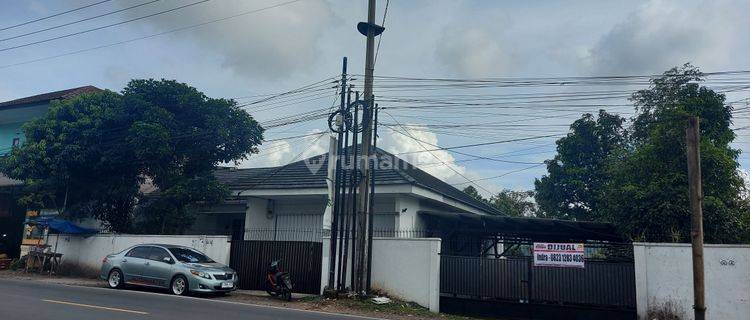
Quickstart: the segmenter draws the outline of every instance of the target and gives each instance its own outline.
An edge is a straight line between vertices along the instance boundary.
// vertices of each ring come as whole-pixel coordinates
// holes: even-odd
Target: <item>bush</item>
[[[648,305],[652,306],[648,310],[647,320],[681,320],[683,314],[684,316],[684,311],[682,307],[670,300],[662,303],[658,303],[654,302]]]

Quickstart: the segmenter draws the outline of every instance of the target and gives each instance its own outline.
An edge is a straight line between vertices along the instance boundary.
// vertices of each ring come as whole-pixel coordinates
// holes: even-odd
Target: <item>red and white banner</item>
[[[555,267],[567,267],[584,268],[584,245],[575,243],[534,243],[533,251],[534,259],[534,266]]]

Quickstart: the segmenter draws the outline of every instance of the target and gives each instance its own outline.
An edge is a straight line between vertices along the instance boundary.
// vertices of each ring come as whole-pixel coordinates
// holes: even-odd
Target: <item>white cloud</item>
[[[259,153],[250,156],[250,158],[239,163],[237,167],[243,168],[258,167],[270,167],[283,165],[328,152],[328,134],[314,135],[298,139],[285,140],[281,140],[263,143],[259,148]],[[320,133],[321,130],[316,129],[309,132],[309,134]],[[274,139],[273,135],[268,139]]]
[[[301,71],[309,71],[319,59],[320,40],[327,28],[337,20],[329,3],[325,1],[302,1],[227,20],[197,29],[189,34],[200,48],[213,51],[221,57],[220,65],[241,76],[264,79],[281,79]],[[149,19],[147,22],[163,30],[228,16],[277,4],[279,2],[234,0],[210,1],[197,7],[180,10],[178,14],[161,16],[160,19]],[[131,16],[139,16],[143,13],[128,11]]]
[[[450,184],[456,184],[457,188],[462,189],[469,185],[467,179],[472,181],[484,178],[493,174],[469,169],[465,166],[455,163],[456,159],[448,150],[433,150],[442,145],[436,134],[423,127],[411,124],[408,128],[408,134],[412,137],[386,129],[378,141],[379,147],[416,166],[428,173]],[[471,184],[476,187],[482,195],[488,197],[501,189],[498,185],[490,181],[479,181]],[[425,149],[432,150],[425,153]]]
[[[499,32],[494,32],[490,30],[474,27],[458,30],[452,28],[444,30],[441,38],[436,43],[436,54],[439,61],[456,73],[462,76],[475,77],[494,76],[505,74],[517,63],[515,55],[511,49],[501,45],[502,38]]]
[[[41,2],[36,0],[31,0],[33,1],[28,2],[28,6],[31,11],[32,12],[36,14],[43,15],[49,14],[49,10],[46,5]]]
[[[640,6],[625,20],[615,26],[596,43],[589,53],[588,59],[594,73],[631,74],[650,72],[660,72],[686,62],[691,62],[705,69],[713,69],[728,64],[733,42],[733,21],[730,17],[734,6],[723,2],[704,2],[694,5],[679,1],[654,0]]]

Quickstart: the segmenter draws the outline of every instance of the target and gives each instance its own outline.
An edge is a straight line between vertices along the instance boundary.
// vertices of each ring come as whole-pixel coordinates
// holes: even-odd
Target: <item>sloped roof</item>
[[[60,99],[65,99],[73,97],[83,93],[96,92],[103,90],[93,86],[84,86],[75,88],[57,91],[26,97],[4,102],[0,102],[0,109],[10,107],[21,105],[37,103]]]
[[[327,188],[326,181],[328,161],[327,155],[320,155],[278,167],[238,169],[234,168],[219,168],[214,175],[231,190],[278,189]],[[440,179],[381,149],[377,149],[376,155],[379,165],[374,171],[375,185],[396,185],[405,184],[416,185],[480,210],[493,214],[503,214],[498,210],[485,203],[474,198]],[[383,158],[393,158],[392,165],[387,165]]]

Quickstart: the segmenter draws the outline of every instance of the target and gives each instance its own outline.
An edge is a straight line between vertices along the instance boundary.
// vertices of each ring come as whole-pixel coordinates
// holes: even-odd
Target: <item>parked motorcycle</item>
[[[278,260],[271,262],[267,270],[266,283],[266,292],[273,297],[279,297],[288,301],[291,301],[292,297],[292,291],[293,285],[289,274],[280,269]]]

